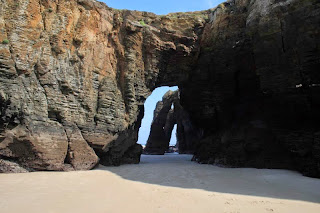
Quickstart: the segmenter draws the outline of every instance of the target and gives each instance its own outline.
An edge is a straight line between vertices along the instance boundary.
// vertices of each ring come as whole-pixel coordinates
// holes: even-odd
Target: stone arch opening
[[[178,90],[178,86],[170,86],[172,87],[166,86],[161,86],[163,87],[159,87],[152,91],[151,95],[147,98],[144,104],[144,114],[143,118],[141,122],[141,126],[139,130],[138,137],[138,141],[137,143],[143,145],[141,146],[145,147],[149,137],[151,126],[154,116],[154,112],[156,108],[157,103],[162,100],[162,98],[168,90],[174,91]]]
[[[169,144],[169,148],[167,152],[170,153],[178,153],[179,151],[178,146],[179,148],[179,144],[177,142],[177,124],[175,124],[172,131],[171,136],[170,142]]]
[[[194,141],[189,140],[188,134],[193,134],[194,129],[192,126],[188,113],[186,113],[180,103],[180,93],[178,89],[176,91],[168,90],[158,102],[154,108],[153,117],[149,133],[149,135],[144,148],[144,154],[158,155],[162,155],[168,152],[193,153],[194,147]],[[176,138],[175,142],[171,142],[172,138]],[[170,145],[170,142],[175,143]],[[176,125],[176,129],[174,128]]]

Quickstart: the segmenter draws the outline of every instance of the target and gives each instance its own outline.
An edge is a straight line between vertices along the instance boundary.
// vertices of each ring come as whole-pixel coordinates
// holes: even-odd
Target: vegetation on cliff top
[[[2,44],[9,44],[10,43],[8,39],[4,39],[2,42]]]

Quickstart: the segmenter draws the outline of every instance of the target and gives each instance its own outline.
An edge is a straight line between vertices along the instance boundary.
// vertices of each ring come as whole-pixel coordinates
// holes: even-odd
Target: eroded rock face
[[[183,108],[180,103],[180,99],[179,90],[173,92],[169,90],[163,97],[161,101],[158,102],[154,111],[154,116],[153,121],[151,127],[150,133],[144,152],[146,154],[153,154],[162,155],[168,151],[173,129],[175,124],[177,124],[177,130],[176,134],[177,140],[176,148],[177,148],[180,154],[193,154],[195,150],[196,146],[198,142],[202,137],[202,130],[198,129],[193,125],[189,115]]]
[[[29,171],[22,167],[18,164],[13,162],[1,159],[0,160],[0,169],[1,173],[25,173],[29,172]]]
[[[138,163],[143,148],[136,144],[138,132],[143,114],[143,103],[154,88],[163,85],[177,85],[186,79],[199,54],[199,37],[205,24],[205,18],[209,12],[170,15],[161,17],[150,13],[124,10],[120,11],[108,8],[105,4],[91,0],[67,1],[3,0],[0,5],[0,111],[0,157],[18,164],[27,169],[34,170],[50,170],[91,169],[97,164],[100,158],[103,165],[118,165],[124,163]]]
[[[306,1],[293,0],[281,1],[268,0],[260,1],[238,0],[240,1],[229,1],[219,6],[212,14],[209,22],[205,28],[201,43],[201,55],[196,69],[191,75],[189,81],[181,88],[181,101],[184,108],[188,111],[196,125],[204,130],[204,137],[198,145],[196,155],[198,161],[206,163],[215,163],[238,167],[279,168],[296,169],[307,175],[320,177],[319,132],[320,77],[318,72],[320,65],[320,39],[319,34],[320,10],[319,1],[310,0]]]
[[[162,101],[158,102],[154,111],[154,115],[150,131],[150,133],[144,152],[146,154],[153,154],[162,155],[168,150],[172,132],[175,123],[176,123],[172,107],[174,100],[178,98],[178,91],[174,92],[170,90],[163,96]]]
[[[199,142],[203,136],[203,130],[196,127],[192,121],[190,116],[188,112],[181,106],[180,101],[180,95],[179,98],[175,99],[173,103],[174,107],[175,122],[177,125],[177,133],[176,131],[177,142],[176,147],[178,148],[178,152],[181,154],[194,154]]]
[[[319,105],[320,101],[319,92],[320,79],[318,70],[320,66],[319,30],[320,4],[318,0],[230,0],[212,10],[194,13],[180,13],[158,16],[151,13],[111,9],[104,4],[92,0],[70,1],[2,0],[0,6],[0,62],[0,157],[5,160],[6,165],[16,165],[27,170],[54,170],[91,169],[98,161],[99,157],[104,165],[118,165],[122,163],[139,163],[141,148],[135,143],[143,114],[143,102],[155,87],[179,85],[181,105],[190,117],[190,123],[202,139],[197,142],[195,158],[200,162],[242,166],[297,169],[308,176],[320,177]]]

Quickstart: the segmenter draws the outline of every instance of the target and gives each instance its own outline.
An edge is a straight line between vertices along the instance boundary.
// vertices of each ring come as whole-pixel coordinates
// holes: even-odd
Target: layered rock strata
[[[142,149],[135,143],[143,114],[143,103],[154,88],[165,85],[179,85],[181,105],[190,117],[192,124],[202,138],[195,147],[195,159],[203,163],[214,163],[232,166],[248,166],[262,168],[283,168],[299,170],[304,174],[315,177],[320,177],[320,128],[319,124],[320,82],[318,71],[320,64],[320,4],[318,0],[230,0],[211,10],[193,13],[180,13],[158,16],[152,13],[111,9],[104,4],[91,0],[40,0],[2,0],[0,6],[0,155],[0,169],[5,172],[14,171],[91,169],[100,161],[106,165],[118,165],[124,163],[138,163]]]
[[[180,103],[180,94],[177,99],[175,99],[173,103],[175,122],[177,125],[177,129],[176,136],[177,142],[176,146],[178,149],[179,154],[194,154],[194,153],[198,146],[199,141],[203,138],[203,130],[194,125],[194,122],[192,121],[190,116],[188,112],[184,109]]]
[[[143,105],[146,98],[154,88],[163,85],[177,85],[186,79],[199,54],[199,38],[209,11],[183,14],[173,14],[166,16],[157,16],[151,13],[125,10],[121,11],[112,9],[102,3],[91,0],[61,1],[47,0],[43,1],[29,0],[2,0],[0,6],[0,107],[1,111],[0,122],[0,157],[28,170],[71,170],[92,169],[99,161],[105,165],[119,165],[123,163],[138,163],[142,150],[141,146],[136,144],[138,132],[143,114]]]
[[[195,157],[199,162],[220,164],[237,167],[282,168],[300,170],[303,174],[315,177],[320,177],[320,152],[319,127],[320,79],[319,71],[320,63],[320,27],[320,2],[315,0],[270,0],[258,1],[239,0],[226,2],[215,9],[205,27],[201,42],[201,53],[196,67],[190,76],[189,80],[181,88],[181,103],[191,116],[196,125],[204,130],[204,137],[198,144]]]

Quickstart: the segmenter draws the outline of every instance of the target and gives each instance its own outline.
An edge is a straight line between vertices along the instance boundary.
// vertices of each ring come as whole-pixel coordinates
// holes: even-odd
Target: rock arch
[[[0,11],[12,11],[11,13],[2,12],[0,16],[1,26],[0,38],[8,38],[9,44],[0,44],[0,97],[6,104],[1,104],[1,139],[0,154],[1,158],[14,162],[24,168],[32,170],[54,170],[91,169],[99,162],[105,165],[119,165],[125,163],[138,163],[142,149],[136,144],[138,132],[143,114],[143,103],[154,88],[164,85],[180,85],[188,78],[188,74],[196,61],[200,49],[199,38],[209,11],[195,13],[179,14],[179,18],[174,14],[161,17],[151,13],[125,10],[121,11],[110,8],[104,4],[93,0],[75,1],[38,1],[32,0],[27,2],[20,0],[15,5],[10,1],[4,1],[0,6]],[[29,17],[20,21],[19,16]],[[142,19],[146,25],[140,24]],[[14,25],[5,25],[10,22]]]
[[[175,124],[177,124],[177,146],[180,153],[187,153],[192,154],[195,150],[196,144],[201,138],[200,130],[193,126],[189,115],[183,108],[180,103],[179,90],[175,91],[169,90],[157,104],[156,108],[154,111],[154,116],[153,121],[151,127],[150,133],[144,152],[146,154],[163,154],[169,149],[169,145],[172,134],[173,129]]]
[[[61,1],[17,1],[3,0],[0,6],[0,39],[9,41],[0,44],[0,145],[0,171],[12,171],[11,167],[32,170],[56,170],[91,169],[99,162],[108,165],[119,165],[123,163],[139,162],[141,147],[136,144],[137,135],[143,114],[143,103],[154,88],[165,85],[178,85],[180,90],[180,102],[195,127],[201,130],[201,138],[195,147],[195,159],[203,163],[217,163],[232,166],[249,166],[261,168],[287,168],[299,170],[305,175],[320,177],[319,133],[320,129],[319,97],[320,79],[318,74],[319,62],[319,2],[315,0],[266,1],[262,0],[231,0],[207,11],[191,13],[177,13],[160,16],[150,13],[124,10],[120,11],[109,8],[104,4],[93,0]]]

